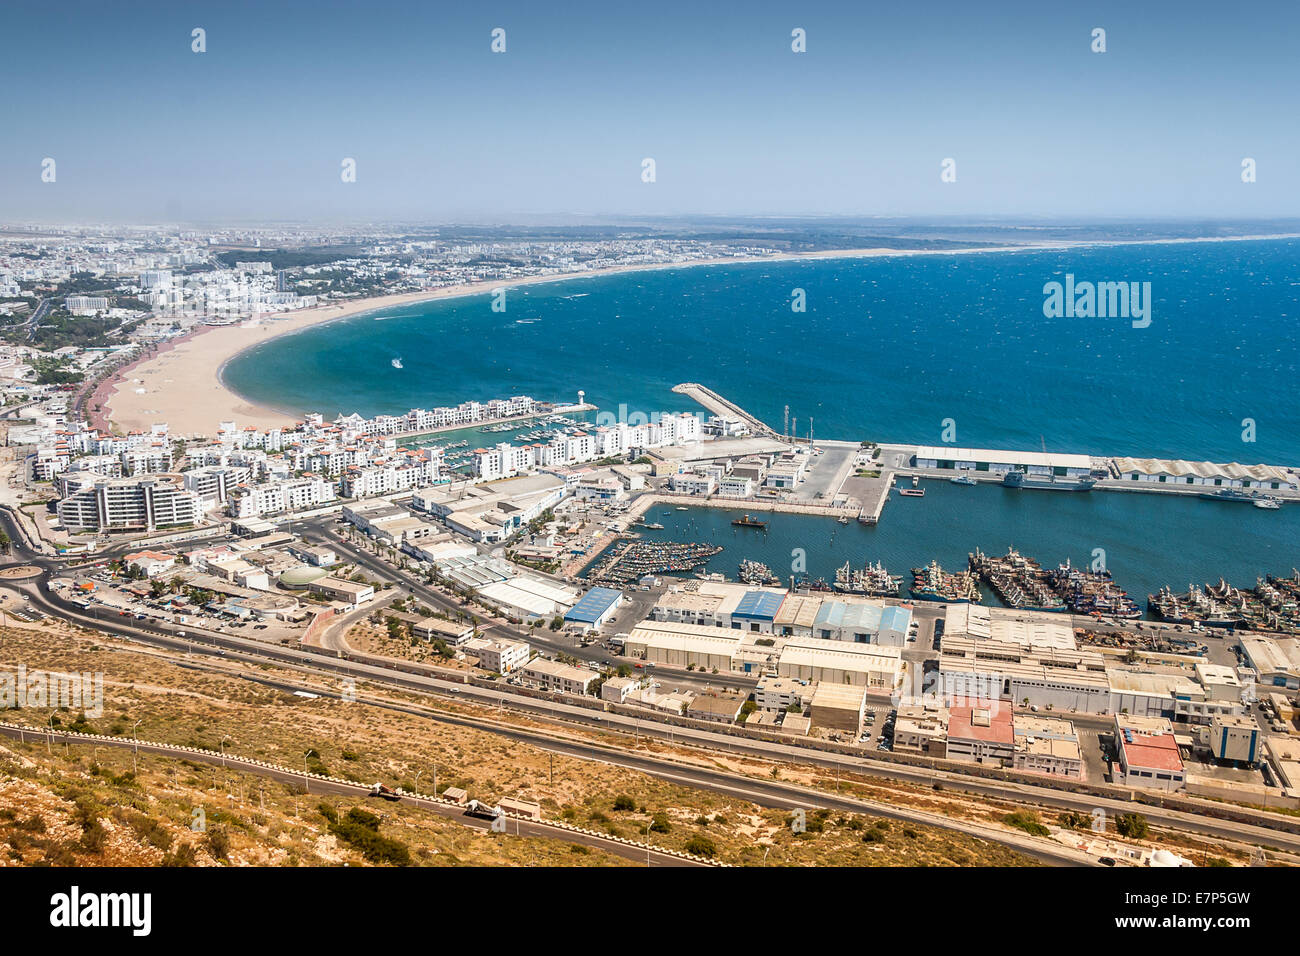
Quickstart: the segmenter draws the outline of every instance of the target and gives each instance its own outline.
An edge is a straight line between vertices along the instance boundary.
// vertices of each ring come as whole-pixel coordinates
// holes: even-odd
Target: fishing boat
[[[850,520],[847,515],[842,515],[837,518],[837,523],[843,525],[847,525]]]
[[[881,563],[865,564],[861,570],[854,570],[848,562],[836,572],[833,588],[838,592],[876,597],[899,597],[902,581],[902,577],[890,575]]]
[[[1265,498],[1257,498],[1253,503],[1254,507],[1266,510],[1278,510],[1282,507],[1280,501],[1274,498]]]
[[[767,522],[752,517],[747,513],[740,518],[734,519],[730,522],[733,526],[744,527],[750,527],[764,530],[767,526]]]
[[[655,522],[648,523],[642,522],[642,526],[647,529],[656,530],[661,530],[665,527],[663,524]]]
[[[953,573],[945,572],[936,560],[924,567],[912,569],[913,583],[910,592],[912,597],[921,600],[949,603],[982,603],[982,597],[975,576],[968,571]]]
[[[950,478],[950,484],[969,486],[974,486],[978,483],[974,478],[964,475]]]
[[[760,586],[771,586],[776,587],[781,585],[781,580],[767,565],[748,559],[743,559],[738,566],[738,580],[745,584]]]
[[[1067,603],[1051,586],[1049,576],[1036,561],[1021,554],[1012,546],[1004,557],[992,557],[977,549],[968,555],[969,569],[986,582],[1006,605],[1014,609],[1056,612],[1067,611]]]
[[[923,497],[925,494],[925,490],[918,488],[900,488],[898,493],[902,496],[913,497]]]

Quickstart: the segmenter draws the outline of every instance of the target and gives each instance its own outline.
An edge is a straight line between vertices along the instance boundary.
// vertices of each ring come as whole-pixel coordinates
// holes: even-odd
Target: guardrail
[[[134,749],[140,746],[177,755],[194,755],[226,763],[233,762],[292,777],[302,777],[304,781],[317,780],[366,792],[371,788],[350,779],[298,770],[259,759],[188,746],[149,740],[138,740],[66,730],[54,730],[0,721],[0,731],[16,732],[23,743],[28,733],[37,738],[58,736],[64,741],[86,742]],[[502,810],[503,816],[552,828],[588,836],[700,864],[715,866],[729,866],[706,857],[573,825],[563,821],[543,820],[522,814]],[[461,807],[461,803],[439,796],[399,790],[394,792],[400,797],[452,807]]]

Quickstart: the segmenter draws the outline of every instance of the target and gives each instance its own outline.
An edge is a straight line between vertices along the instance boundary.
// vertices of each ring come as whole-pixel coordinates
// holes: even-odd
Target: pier
[[[507,423],[518,423],[521,427],[531,421],[551,415],[596,411],[597,406],[589,404],[571,404],[556,407],[542,412],[532,412],[525,415],[483,419],[472,422],[447,425],[426,429],[393,433],[390,437],[400,441],[404,441],[451,432],[469,430],[480,430],[485,426]]]
[[[778,433],[763,422],[734,403],[726,399],[711,389],[698,383],[683,383],[672,387],[673,392],[685,395],[715,414],[739,418],[747,424],[754,435],[775,438],[780,437]]]

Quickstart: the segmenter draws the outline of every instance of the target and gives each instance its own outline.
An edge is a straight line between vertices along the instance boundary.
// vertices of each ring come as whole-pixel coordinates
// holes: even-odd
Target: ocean
[[[698,409],[668,389],[678,382],[699,380],[780,429],[786,404],[801,433],[828,438],[938,444],[947,419],[952,419],[957,446],[1275,463],[1300,463],[1300,340],[1300,240],[1131,245],[1020,253],[979,253],[739,264],[627,273],[511,289],[504,313],[492,311],[489,293],[431,302],[351,318],[271,341],[233,359],[224,370],[225,383],[253,402],[301,412],[380,414],[519,393],[547,400],[575,400],[578,389],[604,410],[637,413]],[[1043,286],[1070,273],[1080,282],[1151,282],[1151,325],[1137,329],[1129,319],[1045,318]],[[807,312],[790,310],[794,289],[805,290]]]
[[[297,411],[398,413],[413,407],[523,394],[544,400],[574,401],[583,389],[589,402],[628,415],[699,409],[670,388],[683,381],[701,381],[779,429],[786,404],[802,436],[811,424],[819,438],[939,444],[948,419],[959,446],[1213,460],[1300,464],[1300,243],[1294,240],[1168,243],[1029,252],[797,260],[626,273],[510,289],[504,313],[492,311],[488,293],[363,315],[270,341],[232,360],[223,372],[227,385],[254,402]],[[973,547],[1000,554],[1011,544],[1051,567],[1068,557],[1087,564],[1095,547],[1104,549],[1119,583],[1141,598],[1164,583],[1182,589],[1223,575],[1238,585],[1253,585],[1256,574],[1287,574],[1300,563],[1300,506],[1285,505],[1280,512],[1146,494],[1013,492],[929,482],[927,497],[891,501],[878,527],[839,526],[827,519],[776,516],[765,543],[732,538],[729,519],[714,511],[675,512],[659,537],[721,534],[728,549],[717,561],[732,576],[740,556],[756,558],[788,576],[791,548],[809,551],[809,573],[829,578],[842,563],[882,560],[896,573],[937,557],[946,567],[960,567]],[[1145,329],[1124,318],[1049,318],[1044,317],[1044,284],[1073,275],[1076,282],[1151,282],[1150,324]],[[808,311],[791,311],[793,290],[804,289]],[[684,528],[676,514],[688,514],[700,527]],[[479,444],[503,439],[486,433],[470,439]]]

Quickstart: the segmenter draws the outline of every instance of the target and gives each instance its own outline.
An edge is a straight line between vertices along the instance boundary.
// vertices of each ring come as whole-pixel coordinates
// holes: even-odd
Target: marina
[[[646,576],[690,572],[706,564],[709,559],[722,552],[723,547],[698,543],[654,542],[626,538],[613,544],[609,551],[588,576],[590,583],[626,588]]]

